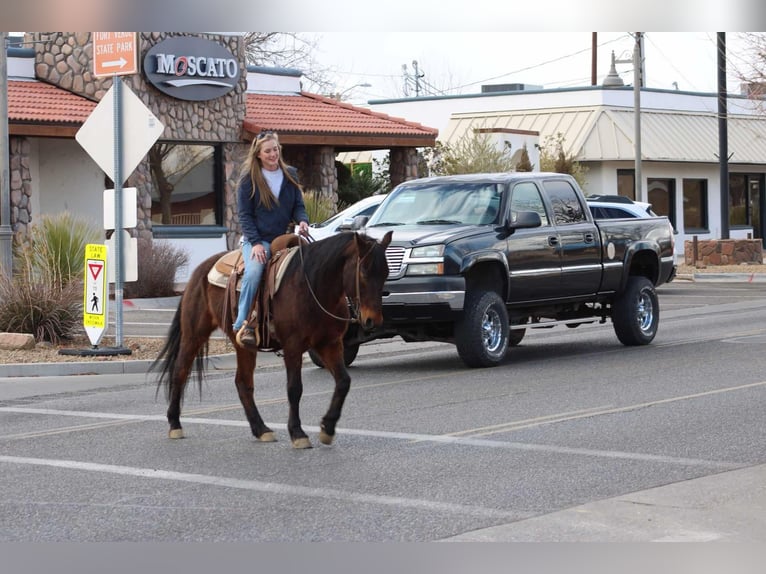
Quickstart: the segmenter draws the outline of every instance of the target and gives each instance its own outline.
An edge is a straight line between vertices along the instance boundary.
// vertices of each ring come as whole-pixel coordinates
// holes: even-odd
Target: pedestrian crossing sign
[[[100,244],[87,244],[85,248],[85,271],[83,313],[83,324],[92,345],[97,346],[105,331],[107,326],[108,307],[109,299],[107,289],[107,274],[106,270],[107,252],[107,246]]]

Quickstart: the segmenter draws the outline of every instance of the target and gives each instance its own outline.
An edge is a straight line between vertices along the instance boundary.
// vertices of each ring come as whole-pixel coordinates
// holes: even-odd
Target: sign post
[[[93,72],[96,77],[113,76],[113,85],[77,133],[75,138],[114,182],[114,245],[113,262],[115,282],[115,343],[118,348],[122,347],[122,313],[124,273],[124,249],[122,236],[123,222],[122,185],[164,130],[164,126],[129,88],[125,87],[125,94],[120,76],[138,73],[138,59],[137,32],[93,32],[91,36],[93,45]],[[109,138],[109,126],[113,137]]]

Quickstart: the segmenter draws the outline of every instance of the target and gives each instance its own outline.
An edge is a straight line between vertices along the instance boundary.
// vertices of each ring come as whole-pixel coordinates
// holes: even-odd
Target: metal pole
[[[641,132],[640,109],[641,69],[641,32],[636,32],[634,51],[633,55],[634,77],[634,127],[635,131],[634,140],[635,168],[635,180],[636,200],[645,202],[648,201],[645,195],[642,182],[641,161],[642,163],[641,150]]]
[[[725,32],[718,32],[717,37],[718,51],[717,49],[718,111],[719,151],[720,181],[721,239],[730,239],[729,218],[729,184],[728,159],[727,99],[726,76],[726,47]]]
[[[7,71],[7,32],[0,32],[0,176],[0,272],[10,277],[12,273],[12,241],[13,233],[10,223],[10,195],[9,166],[10,160],[8,130],[8,103],[7,96],[8,92]]]
[[[114,94],[113,108],[114,112],[114,189],[115,209],[115,234],[114,239],[115,253],[113,259],[115,267],[115,344],[120,349],[123,345],[123,265],[122,258],[123,254],[122,241],[122,151],[121,147],[122,131],[121,94],[122,83],[119,76],[114,76],[113,84]]]

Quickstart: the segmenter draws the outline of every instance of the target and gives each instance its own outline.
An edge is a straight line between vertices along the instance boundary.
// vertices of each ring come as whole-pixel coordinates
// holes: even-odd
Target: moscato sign
[[[147,80],[159,90],[177,99],[196,101],[210,100],[224,95],[236,87],[240,77],[240,63],[227,48],[215,42],[201,38],[187,37],[173,37],[156,44],[145,54],[143,67]]]

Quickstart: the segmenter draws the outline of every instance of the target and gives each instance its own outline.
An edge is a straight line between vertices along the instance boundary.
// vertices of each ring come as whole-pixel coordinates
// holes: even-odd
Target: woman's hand
[[[298,233],[306,238],[309,234],[309,227],[307,222],[305,221],[300,221],[298,229]]]
[[[264,263],[265,264],[267,260],[266,255],[266,251],[263,245],[257,242],[256,244],[252,246],[250,257],[260,263]]]

